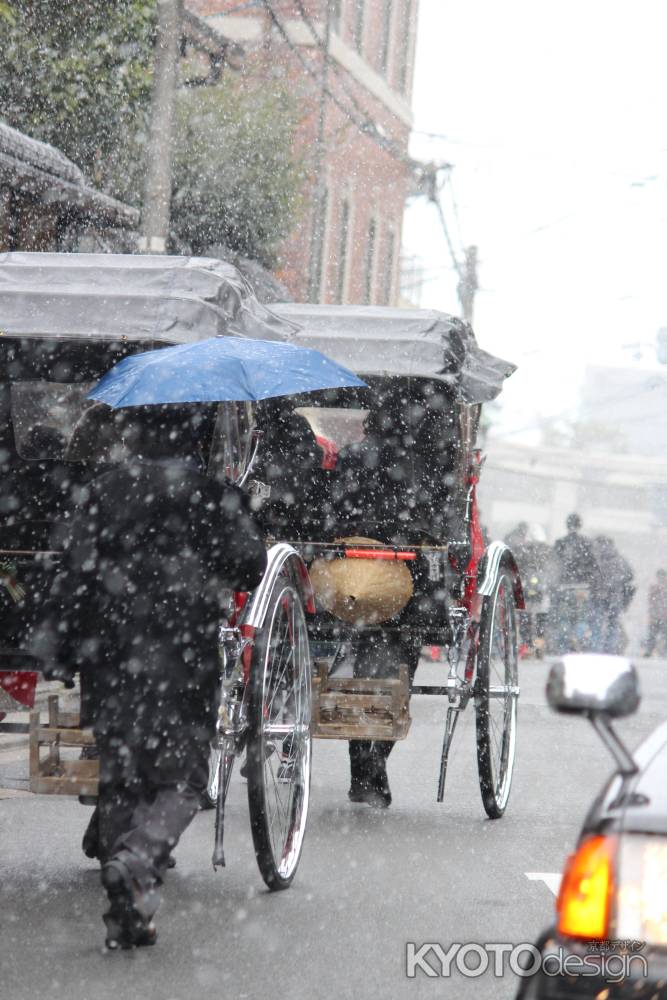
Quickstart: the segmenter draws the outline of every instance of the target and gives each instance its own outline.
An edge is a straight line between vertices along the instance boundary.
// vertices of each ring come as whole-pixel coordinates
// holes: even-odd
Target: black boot
[[[389,753],[384,753],[382,749],[378,750],[384,744],[372,743],[365,741],[350,741],[349,746],[351,769],[351,783],[348,795],[349,799],[354,802],[363,802],[377,808],[387,808],[391,802],[391,796],[386,771],[386,757]]]
[[[155,897],[156,888],[151,885],[146,873],[140,870],[128,852],[120,852],[120,854],[103,865],[101,876],[102,883],[108,895],[110,906],[103,918],[107,927],[106,946],[109,950],[128,949],[153,945],[158,937],[152,918],[156,905]]]
[[[372,787],[377,800],[375,803],[377,807],[386,808],[391,804],[392,798],[387,775],[386,760],[396,744],[392,741],[375,741],[372,746],[372,750],[374,762],[374,767],[372,777]]]
[[[82,840],[82,848],[83,852],[88,858],[104,860],[100,858],[99,849],[99,813],[97,807],[94,810]]]
[[[350,740],[349,747],[351,783],[348,795],[351,801],[365,801],[365,796],[371,789],[371,741]]]

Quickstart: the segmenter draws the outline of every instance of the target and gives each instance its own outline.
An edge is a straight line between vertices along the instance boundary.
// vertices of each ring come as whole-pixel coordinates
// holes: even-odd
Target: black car
[[[611,720],[634,712],[639,702],[637,673],[629,661],[621,657],[570,655],[553,665],[546,688],[549,705],[559,712],[578,713],[588,717],[615,758],[617,769],[594,802],[585,821],[574,853],[567,860],[556,907],[556,923],[540,936],[521,984],[516,1000],[556,1000],[578,998],[657,1000],[667,999],[667,722],[661,724],[631,756],[612,728]]]

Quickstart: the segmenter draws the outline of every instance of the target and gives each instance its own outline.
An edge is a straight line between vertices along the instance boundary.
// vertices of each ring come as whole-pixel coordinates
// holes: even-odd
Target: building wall
[[[410,107],[418,0],[328,0],[332,21],[325,119],[325,145],[320,183],[325,188],[324,204],[317,212],[319,122],[324,54],[293,0],[273,0],[272,6],[289,39],[282,38],[266,11],[253,7],[225,15],[239,6],[235,0],[188,0],[189,5],[224,35],[246,47],[246,74],[287,85],[300,103],[301,117],[295,144],[306,165],[306,181],[301,214],[289,238],[280,249],[277,274],[297,301],[308,300],[311,271],[319,277],[315,299],[325,302],[396,304],[398,295],[398,266],[403,214],[409,179],[407,148],[412,118]],[[320,39],[324,37],[327,0],[304,0],[304,7]],[[382,141],[364,133],[352,119],[373,121],[382,132]],[[321,233],[321,240],[313,239],[314,229]],[[310,74],[299,61],[306,61]]]

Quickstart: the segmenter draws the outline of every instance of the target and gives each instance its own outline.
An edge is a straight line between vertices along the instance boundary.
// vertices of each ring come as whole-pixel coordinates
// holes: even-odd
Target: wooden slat
[[[42,776],[33,778],[31,775],[30,782],[30,791],[36,794],[83,795],[95,797],[98,795],[98,781],[93,779],[76,779],[70,776],[56,777],[50,777]]]
[[[344,723],[322,723],[313,729],[313,737],[320,739],[353,739],[386,740],[399,741],[405,739],[408,734],[411,722],[409,718],[399,725],[393,724],[389,726],[365,725],[362,736],[358,727]]]
[[[47,704],[48,706],[48,725],[52,727],[58,727],[59,704],[58,706],[59,699],[57,694],[48,696]]]
[[[39,744],[37,735],[39,727],[40,715],[39,711],[32,711],[30,715],[29,754],[29,772],[30,776],[37,775],[39,768]]]
[[[326,685],[326,691],[341,691],[350,692],[386,694],[392,693],[395,689],[402,690],[401,680],[394,678],[385,679],[375,678],[327,678]]]
[[[319,721],[320,717],[320,677],[315,675],[312,679],[312,690],[311,711],[311,724],[316,726]]]
[[[320,712],[333,710],[334,708],[364,710],[374,710],[390,712],[394,705],[394,699],[389,695],[362,694],[342,692],[331,692],[327,691],[320,694]]]
[[[40,745],[47,745],[53,743],[58,743],[60,747],[73,746],[86,746],[95,745],[95,738],[92,731],[66,728],[56,728],[41,726],[38,731],[38,741]]]
[[[61,760],[55,769],[51,766],[48,757],[40,761],[38,773],[40,776],[61,777],[69,776],[72,779],[79,779],[84,780],[97,779],[99,772],[99,762],[96,760]]]
[[[397,687],[394,688],[394,700],[393,709],[395,717],[398,719],[404,711],[407,711],[407,693],[409,690],[409,675],[407,665],[401,664],[399,668],[399,678]]]
[[[70,728],[79,729],[80,727],[80,712],[63,712],[59,710],[58,713],[57,726],[62,729],[72,729]]]
[[[328,739],[401,740],[407,735],[411,722],[408,709],[409,687],[409,674],[406,665],[401,665],[398,678],[368,678],[330,677],[318,662],[313,685],[313,702],[312,731],[314,737]]]
[[[94,745],[95,741],[92,732],[78,729],[79,713],[60,713],[58,695],[51,695],[48,699],[48,716],[51,724],[40,724],[40,712],[30,712],[29,758],[29,788],[35,794],[83,795],[95,797],[98,793],[99,760],[93,759],[61,759],[60,747],[77,747]],[[42,760],[40,753],[40,746],[48,747],[48,751]]]

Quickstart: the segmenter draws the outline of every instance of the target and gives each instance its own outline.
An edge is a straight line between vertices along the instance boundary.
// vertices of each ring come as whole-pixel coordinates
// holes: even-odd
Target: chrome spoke
[[[481,706],[486,718],[480,722],[482,737],[486,744],[485,756],[488,770],[487,785],[495,800],[495,806],[502,812],[507,802],[513,767],[516,715],[519,687],[517,682],[515,622],[513,593],[505,580],[501,580],[493,596],[491,605],[486,612],[490,614],[487,636],[486,688]]]
[[[310,761],[310,670],[309,649],[303,612],[293,590],[286,586],[276,603],[264,663],[262,746],[272,748],[272,753],[264,757],[263,773],[266,825],[275,868],[281,877],[290,878],[298,861],[304,832],[309,793]]]

